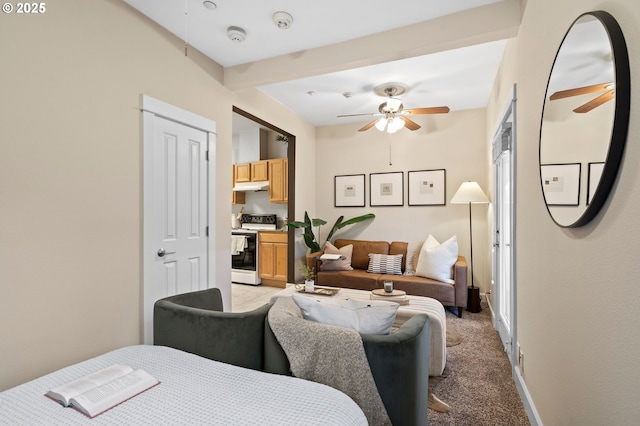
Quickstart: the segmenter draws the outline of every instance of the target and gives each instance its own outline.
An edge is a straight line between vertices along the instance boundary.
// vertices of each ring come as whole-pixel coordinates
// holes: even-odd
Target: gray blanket
[[[370,425],[390,425],[391,423],[374,381],[359,333],[354,330],[305,320],[300,310],[291,297],[279,297],[269,311],[268,320],[278,341],[289,359],[292,373],[297,377],[324,384],[339,390],[351,397],[362,409]]]

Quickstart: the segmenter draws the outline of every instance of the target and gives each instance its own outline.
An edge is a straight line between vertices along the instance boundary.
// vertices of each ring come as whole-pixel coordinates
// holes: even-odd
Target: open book
[[[339,260],[343,260],[346,258],[342,255],[338,254],[330,254],[326,253],[328,254],[323,254],[318,258],[321,260],[327,260],[332,261]]]
[[[157,379],[140,369],[134,370],[130,367],[116,364],[99,371],[49,390],[45,395],[66,407],[70,406],[77,409],[88,416],[92,418],[160,383]]]

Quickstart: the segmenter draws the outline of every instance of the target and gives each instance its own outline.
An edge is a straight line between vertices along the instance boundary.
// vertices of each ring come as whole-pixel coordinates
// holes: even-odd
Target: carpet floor
[[[506,425],[513,426],[530,424],[525,410],[512,377],[510,364],[497,333],[493,328],[490,311],[485,305],[480,313],[463,312],[463,319],[447,312],[447,332],[452,331],[460,336],[460,343],[447,347],[447,359],[444,374],[435,380],[433,391],[438,398],[449,405],[449,412],[441,413],[430,409],[428,413],[428,425]]]

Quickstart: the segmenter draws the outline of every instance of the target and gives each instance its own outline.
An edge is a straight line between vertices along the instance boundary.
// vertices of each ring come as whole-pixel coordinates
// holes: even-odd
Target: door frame
[[[207,288],[211,288],[213,279],[216,275],[214,256],[211,242],[216,241],[215,212],[216,188],[216,176],[211,164],[216,164],[216,148],[215,144],[216,130],[216,123],[212,120],[143,94],[141,101],[142,106],[143,170],[142,174],[143,182],[142,228],[143,232],[142,240],[141,257],[143,264],[141,280],[142,284],[141,293],[141,323],[143,340],[145,344],[152,344],[153,340],[152,322],[144,320],[153,316],[151,305],[156,301],[150,299],[152,292],[148,291],[152,286],[150,269],[155,261],[157,247],[152,244],[151,236],[153,231],[151,226],[152,208],[153,180],[151,174],[154,169],[153,159],[155,130],[155,117],[160,117],[208,133],[208,161],[206,161],[208,190],[206,195],[208,228],[207,243],[209,249],[207,255]]]
[[[496,130],[493,141],[500,137],[505,123],[511,117],[510,166],[510,183],[509,196],[511,201],[510,235],[511,247],[509,260],[511,265],[509,278],[511,286],[510,293],[510,322],[511,340],[509,344],[510,350],[505,349],[513,370],[519,367],[517,336],[517,273],[517,237],[516,233],[517,207],[516,174],[517,168],[517,149],[516,136],[517,132],[516,95],[516,87],[514,83]],[[495,244],[496,224],[499,207],[496,202],[493,221],[492,240]],[[497,177],[493,160],[496,156],[492,154],[492,163],[494,183],[494,189],[497,198],[498,191],[497,184]],[[499,314],[499,309],[500,300],[495,303],[497,310],[494,314],[494,327],[497,331],[497,318]],[[492,256],[493,262],[494,278],[497,268],[497,257],[494,250]],[[498,286],[494,285],[497,294],[499,292]]]
[[[295,217],[295,158],[296,136],[254,115],[233,105],[232,112],[242,116],[257,123],[258,124],[287,137],[287,153],[288,165],[287,174],[288,178],[287,209],[287,213],[289,220]],[[295,245],[295,233],[287,229],[288,254],[287,257],[287,282],[293,282],[295,277]]]

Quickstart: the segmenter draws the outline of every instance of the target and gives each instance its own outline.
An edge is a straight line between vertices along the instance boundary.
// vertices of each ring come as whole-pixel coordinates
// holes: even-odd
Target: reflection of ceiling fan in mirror
[[[447,113],[451,110],[447,106],[409,109],[404,109],[402,101],[397,97],[406,91],[406,87],[397,83],[389,83],[374,88],[374,92],[379,95],[388,97],[386,101],[379,105],[378,109],[379,113],[352,114],[348,115],[340,115],[337,117],[372,116],[380,117],[370,122],[358,131],[365,131],[374,126],[379,130],[393,133],[405,126],[412,132],[422,127],[407,117],[412,115]]]
[[[573,110],[575,113],[586,113],[603,104],[615,98],[615,83],[611,82],[570,89],[556,92],[550,96],[549,100],[555,100],[575,96],[606,91],[606,92]]]

